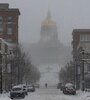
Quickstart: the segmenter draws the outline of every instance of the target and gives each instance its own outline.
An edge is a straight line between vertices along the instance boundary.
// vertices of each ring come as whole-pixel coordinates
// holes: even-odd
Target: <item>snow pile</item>
[[[11,100],[6,94],[2,94],[0,97],[0,100]]]

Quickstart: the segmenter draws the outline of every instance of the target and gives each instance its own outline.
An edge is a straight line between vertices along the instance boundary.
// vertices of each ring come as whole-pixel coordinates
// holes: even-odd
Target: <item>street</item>
[[[84,99],[88,94],[89,96],[89,93],[85,93],[81,94],[77,93],[76,95],[65,95],[62,93],[63,92],[58,89],[52,88],[39,88],[41,89],[36,89],[36,91],[34,92],[29,93],[28,96],[27,96],[23,99],[19,99],[22,100],[73,100],[71,99],[76,100],[84,100]],[[20,100],[18,99],[13,99],[16,100]]]

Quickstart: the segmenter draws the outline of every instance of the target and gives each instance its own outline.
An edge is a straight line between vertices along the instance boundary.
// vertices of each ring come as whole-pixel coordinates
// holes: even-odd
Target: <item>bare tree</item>
[[[74,83],[75,74],[74,65],[73,67],[73,62],[71,60],[69,63],[68,62],[64,68],[61,68],[60,72],[59,73],[59,77],[60,81],[63,81],[63,83],[71,82]]]
[[[19,46],[18,49],[19,63],[19,73],[18,77],[19,79],[19,83],[23,83],[24,82],[29,83],[39,81],[40,76],[40,72],[39,71],[31,62],[30,56],[28,52],[26,53],[27,52],[23,51],[22,46]]]

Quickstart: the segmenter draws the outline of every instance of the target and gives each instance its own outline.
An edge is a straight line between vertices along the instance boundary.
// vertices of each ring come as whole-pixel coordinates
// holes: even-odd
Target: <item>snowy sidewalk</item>
[[[85,100],[86,97],[90,96],[90,92],[87,92],[77,91],[77,94],[79,98],[77,99],[80,100]]]
[[[0,94],[0,100],[11,100],[8,96],[7,94]]]

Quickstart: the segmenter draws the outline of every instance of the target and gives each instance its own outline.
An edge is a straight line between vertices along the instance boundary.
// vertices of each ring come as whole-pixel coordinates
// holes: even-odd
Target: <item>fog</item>
[[[73,28],[90,28],[90,12],[89,14],[90,6],[90,0],[0,0],[1,3],[9,3],[10,5],[10,7],[19,8],[19,9],[21,13],[19,23],[19,41],[22,42],[31,43],[36,42],[38,41],[40,37],[40,33],[41,23],[44,19],[46,16],[49,7],[50,10],[54,21],[56,21],[58,28],[59,37],[60,41],[64,43],[66,45],[71,45],[72,37],[72,32]]]

